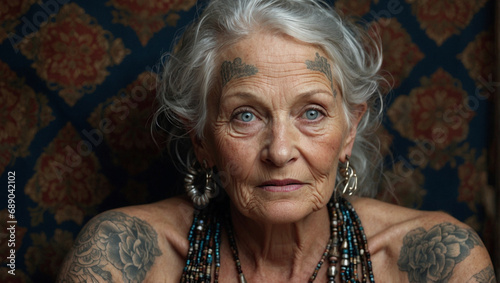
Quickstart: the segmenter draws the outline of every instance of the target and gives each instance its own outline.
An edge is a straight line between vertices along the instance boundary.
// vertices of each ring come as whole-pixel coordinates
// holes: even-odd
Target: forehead
[[[278,71],[281,69],[286,69],[293,67],[307,69],[305,62],[309,60],[314,60],[316,52],[321,56],[325,56],[323,51],[319,47],[299,41],[291,37],[284,35],[275,35],[268,33],[260,32],[251,35],[241,40],[227,48],[223,53],[221,57],[221,63],[225,61],[232,61],[236,58],[240,58],[243,62],[256,66],[260,73],[267,70]]]

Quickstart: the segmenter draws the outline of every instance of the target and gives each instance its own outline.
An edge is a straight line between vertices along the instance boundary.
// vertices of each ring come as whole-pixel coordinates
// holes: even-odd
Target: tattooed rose
[[[476,245],[480,245],[481,243],[476,233],[468,229],[461,228],[450,223],[442,223],[433,227],[428,232],[422,228],[413,230],[407,234],[403,240],[403,245],[398,262],[399,269],[408,272],[408,277],[410,282],[447,282],[456,264],[460,262],[470,254],[470,250]]]
[[[100,247],[104,252],[109,262],[114,265],[117,269],[123,271],[124,282],[135,282],[145,278],[147,272],[152,265],[155,257],[162,253],[154,246],[156,242],[156,233],[135,219],[128,219],[124,222],[114,223],[111,221],[105,221],[100,224],[99,231]]]

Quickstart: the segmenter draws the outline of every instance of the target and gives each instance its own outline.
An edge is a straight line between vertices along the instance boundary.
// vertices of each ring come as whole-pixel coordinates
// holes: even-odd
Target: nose
[[[268,164],[278,167],[282,167],[296,160],[298,155],[296,144],[297,136],[294,131],[293,126],[283,121],[273,121],[272,125],[266,138],[265,144],[262,150],[261,160]]]

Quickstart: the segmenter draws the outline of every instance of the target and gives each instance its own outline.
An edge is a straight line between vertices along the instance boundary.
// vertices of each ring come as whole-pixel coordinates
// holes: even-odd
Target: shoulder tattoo
[[[471,279],[466,282],[468,283],[496,283],[494,271],[492,266],[489,266],[482,270],[478,273],[474,275],[473,275]]]
[[[254,66],[243,63],[241,58],[238,57],[233,60],[233,62],[229,61],[224,61],[221,66],[222,87],[224,87],[231,79],[245,77],[255,75],[259,70]]]
[[[107,212],[85,226],[74,244],[72,258],[66,263],[67,271],[60,277],[60,282],[96,282],[100,279],[106,282],[117,282],[108,270],[113,268],[121,272],[123,282],[143,282],[156,257],[162,254],[158,246],[158,237],[156,232],[147,222],[136,217],[132,217],[120,212]]]
[[[453,273],[454,266],[470,255],[470,250],[477,246],[483,246],[479,237],[473,230],[462,228],[450,223],[442,223],[434,226],[428,231],[420,227],[407,233],[403,240],[403,244],[398,261],[398,266],[400,270],[408,273],[409,282],[438,282],[442,283],[447,282]]]
[[[308,60],[307,59],[305,63],[308,69],[315,71],[318,71],[324,74],[330,82],[331,84],[331,88],[335,98],[337,94],[337,93],[333,86],[333,79],[331,67],[328,61],[325,57],[319,55],[319,53],[316,53],[316,56],[314,61]]]

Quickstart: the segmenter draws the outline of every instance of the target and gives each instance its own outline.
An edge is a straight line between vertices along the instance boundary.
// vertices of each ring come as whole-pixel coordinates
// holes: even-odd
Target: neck
[[[292,223],[282,224],[271,224],[258,222],[245,216],[238,212],[235,208],[231,207],[232,221],[236,244],[238,248],[240,261],[245,274],[260,274],[265,275],[268,279],[273,273],[281,277],[288,275],[289,278],[310,277],[315,268],[324,251],[330,236],[330,224],[328,210],[326,206],[318,211],[312,213],[300,221]]]

